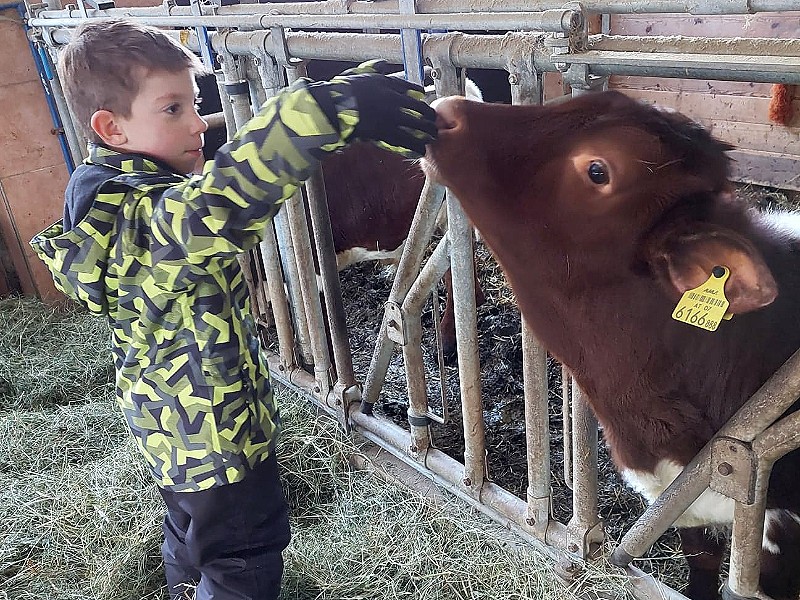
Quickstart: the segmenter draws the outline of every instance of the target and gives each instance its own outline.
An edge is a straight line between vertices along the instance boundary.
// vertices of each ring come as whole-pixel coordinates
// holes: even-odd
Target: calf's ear
[[[778,293],[777,283],[760,253],[747,238],[732,230],[708,224],[696,225],[692,231],[674,231],[670,234],[660,235],[648,245],[649,261],[658,276],[677,298],[685,292],[701,285],[707,280],[715,266],[725,266],[731,271],[725,286],[725,294],[730,304],[728,311],[737,314],[755,310],[773,302]]]

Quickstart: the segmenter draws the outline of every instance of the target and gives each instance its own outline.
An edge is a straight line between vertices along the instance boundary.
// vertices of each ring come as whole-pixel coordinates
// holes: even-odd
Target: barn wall
[[[15,8],[0,10],[0,49],[3,57],[14,57],[13,60],[0,59],[0,136],[4,149],[0,157],[0,297],[12,293],[41,297],[47,303],[60,303],[65,297],[54,287],[50,273],[29,246],[28,242],[34,235],[62,217],[64,192],[69,175],[57,136],[54,131],[46,99],[27,40],[21,16]],[[116,3],[117,7],[158,5],[155,0],[123,0]]]
[[[674,108],[689,115],[709,128],[717,136],[742,150],[735,152],[734,176],[741,181],[800,190],[800,93],[794,88],[793,117],[787,126],[771,123],[768,118],[772,84],[637,77],[612,77],[610,85],[643,100]],[[610,22],[610,35],[660,36],[751,37],[797,39],[800,35],[800,11],[798,13],[708,16],[666,15],[612,15]]]
[[[0,10],[0,38],[4,58],[0,63],[0,137],[3,141],[3,151],[0,157],[0,295],[11,291],[29,295],[38,295],[49,301],[57,301],[62,297],[55,289],[50,276],[44,265],[35,255],[27,243],[32,236],[60,217],[63,204],[63,194],[68,175],[57,137],[52,131],[53,127],[45,97],[22,24],[21,18],[16,9]]]

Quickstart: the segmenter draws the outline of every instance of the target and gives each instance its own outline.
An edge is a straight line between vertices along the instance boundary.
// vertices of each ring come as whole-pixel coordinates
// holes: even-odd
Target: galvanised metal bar
[[[314,362],[308,319],[301,289],[299,268],[296,258],[295,244],[292,238],[287,210],[284,205],[276,214],[273,220],[279,250],[279,254],[288,292],[289,304],[292,313],[296,336],[301,358],[304,364],[309,365]],[[296,195],[301,192],[297,191]]]
[[[277,243],[273,227],[269,226],[265,233],[265,237],[259,246],[265,269],[265,277],[270,299],[270,306],[276,330],[281,364],[280,370],[284,371],[296,366],[294,354],[294,336],[291,321],[291,316],[285,291],[277,248]]]
[[[80,164],[88,154],[86,141],[78,133],[70,111],[69,111],[64,93],[57,70],[53,68],[50,82],[53,99],[63,127],[69,150],[74,165]],[[51,58],[53,58],[54,48],[51,48]]]
[[[603,49],[555,56],[544,45],[542,33],[509,32],[504,35],[475,35],[455,33],[449,34],[429,34],[423,36],[423,51],[426,58],[441,55],[441,46],[451,49],[448,59],[455,67],[507,69],[510,58],[525,53],[531,54],[536,73],[560,71],[559,65],[574,64],[587,66],[590,73],[599,76],[619,75],[708,78],[719,80],[777,83],[800,83],[800,51],[794,52],[798,44],[794,41],[779,40],[786,43],[780,51],[774,42],[765,46],[762,38],[737,39],[728,55],[727,47],[712,43],[713,55],[701,38],[690,38],[678,45],[673,36],[614,36],[592,37],[590,44],[600,44]],[[393,63],[403,62],[399,35],[287,32],[286,37],[288,50],[294,57],[306,59],[314,58],[361,61],[379,56]],[[225,49],[233,53],[250,52],[252,36],[263,36],[263,32],[231,32],[225,35]],[[685,61],[681,56],[692,55],[684,66],[670,65],[670,53],[644,52],[644,56],[635,56],[630,45],[638,43],[654,48],[661,44],[676,46],[677,61]],[[58,43],[63,43],[65,30],[56,29],[52,36]],[[220,35],[213,35],[212,40],[215,50],[220,50]]]
[[[748,598],[757,596],[759,591],[760,560],[765,522],[766,501],[770,474],[775,462],[784,455],[800,447],[800,413],[795,412],[777,422],[755,438],[752,444],[752,450],[756,460],[753,504],[747,505],[740,502],[735,503],[729,574],[727,585],[729,590],[741,597]]]
[[[584,558],[590,555],[593,544],[601,544],[603,540],[602,524],[598,516],[598,479],[597,474],[598,452],[598,432],[596,419],[589,406],[584,394],[573,380],[572,385],[573,461],[573,514],[567,526],[567,549]]]
[[[400,322],[402,346],[408,393],[408,417],[411,433],[411,445],[409,449],[413,455],[423,460],[430,446],[429,411],[425,369],[422,352],[422,336],[421,313],[428,297],[449,267],[449,239],[445,236],[439,242],[403,301],[400,313]]]
[[[323,175],[321,166],[317,166],[305,183],[306,197],[313,235],[327,317],[328,331],[333,353],[336,376],[336,389],[342,394],[356,385],[344,306],[338,273],[336,254]],[[342,423],[346,425],[348,408],[343,397],[336,397],[336,405]],[[297,78],[306,76],[305,64],[298,64],[294,74]],[[262,63],[268,58],[264,56],[259,59]],[[272,84],[276,84],[277,78],[273,77]]]
[[[625,535],[611,556],[611,562],[619,566],[627,566],[634,557],[641,557],[655,542],[701,494],[709,485],[711,477],[711,442],[709,442],[683,470],[673,482],[638,519]],[[778,419],[800,396],[800,350],[797,350],[781,367],[735,414],[718,433],[717,437],[724,436],[748,442],[752,441]]]
[[[299,188],[297,192],[284,203],[292,239],[294,244],[295,258],[298,270],[301,295],[304,303],[314,364],[314,372],[320,397],[327,399],[331,387],[330,374],[332,366],[324,317],[315,270],[311,266],[315,264],[302,193]],[[291,67],[287,72],[287,78],[290,84],[300,77]]]
[[[389,295],[388,302],[398,305],[402,304],[420,270],[424,251],[430,241],[436,226],[436,221],[443,204],[445,192],[443,187],[426,179],[412,222]],[[362,412],[370,415],[384,381],[394,344],[388,337],[387,330],[389,319],[385,313],[364,385],[362,400]]]
[[[572,379],[566,367],[561,365],[561,387],[562,409],[563,451],[563,472],[565,484],[570,490],[574,489],[573,483],[572,466],[573,462],[572,447],[572,427],[571,404],[570,392]]]
[[[233,126],[229,129],[234,132],[244,125],[253,115],[250,99],[249,87],[245,79],[241,78],[241,71],[237,60],[230,53],[224,53],[220,55],[222,70],[214,73],[223,77],[222,85],[217,79],[218,86],[224,90],[225,94],[220,99],[229,98],[232,106]],[[236,256],[250,294],[251,302],[255,315],[259,315],[266,311],[268,307],[259,305],[264,295],[258,296],[252,272],[252,259],[250,251]]]
[[[462,31],[499,30],[520,31],[570,31],[582,26],[582,13],[572,9],[561,9],[539,12],[495,13],[450,13],[445,15],[419,14],[310,15],[306,14],[288,15],[258,14],[257,10],[245,15],[225,15],[221,8],[216,13],[199,16],[187,15],[137,16],[136,20],[143,24],[158,27],[194,27],[264,29],[275,27],[310,29],[350,29],[359,31],[365,29],[457,30]],[[32,27],[54,27],[75,26],[86,19],[79,15],[69,17],[33,17],[29,22]],[[92,12],[89,19],[98,19],[119,16],[113,9],[99,14]]]
[[[547,373],[547,353],[538,342],[523,318],[522,330],[523,376],[528,477],[527,498],[527,523],[541,540],[545,539],[551,512],[550,447],[549,420],[549,399]]]
[[[290,307],[287,299],[275,230],[275,221],[266,226],[263,240],[258,247],[264,268],[264,282],[256,282],[258,287],[264,289],[270,300],[264,304],[265,311],[271,309],[278,342],[278,354],[281,360],[278,368],[282,372],[288,372],[296,367],[294,347],[294,332],[292,327]],[[281,77],[277,66],[270,60],[267,64],[257,63],[257,75],[247,78],[251,81],[257,104],[262,104],[276,92],[274,82]],[[222,108],[227,121],[227,113],[233,114],[230,103],[222,102]],[[220,99],[225,97],[220,89]]]
[[[497,485],[487,481],[483,486],[480,500],[466,493],[460,480],[462,476],[462,464],[436,448],[430,448],[425,457],[426,470],[420,471],[427,477],[491,518],[507,527],[531,543],[548,556],[556,560],[563,555],[557,550],[564,547],[565,525],[550,521],[545,544],[533,535],[525,522],[525,502]],[[410,443],[409,432],[385,418],[354,411],[351,415],[355,431],[412,467],[419,470],[419,463],[404,450]],[[312,376],[304,371],[296,371],[285,377],[278,372],[278,357],[270,353],[268,360],[271,371],[279,381],[314,399],[318,406],[333,416],[329,402],[324,401],[313,389],[316,384]]]
[[[616,0],[583,0],[581,4],[585,12],[599,14],[639,14],[684,13],[699,15],[746,14],[798,10],[796,0],[627,0],[623,2]],[[325,2],[299,2],[271,3],[265,6],[239,5],[217,7],[218,13],[227,15],[257,12],[266,12],[274,14],[362,15],[398,13],[399,9],[399,0],[369,2],[363,1],[329,0]],[[530,0],[505,0],[501,3],[491,0],[416,0],[417,13],[426,14],[445,14],[469,12],[483,13],[490,12],[522,12],[531,10]],[[191,14],[189,7],[171,6],[166,9],[161,6],[153,7],[114,9],[107,11],[88,10],[88,15],[115,14],[122,16],[186,15]],[[82,15],[79,10],[49,10],[38,13],[43,17],[60,18]],[[542,11],[563,9],[564,3],[560,0],[537,0],[536,7]]]
[[[465,437],[463,486],[468,493],[480,497],[487,470],[485,436],[485,424],[483,415],[476,317],[475,281],[473,229],[456,197],[448,190],[446,195],[450,249],[453,300],[456,330],[456,340],[460,390],[461,394],[463,428]],[[435,61],[434,68],[438,75],[435,81],[437,96],[460,94],[461,85],[455,68]]]
[[[792,56],[774,56],[707,54],[591,51],[562,55],[558,58],[568,64],[588,65],[591,73],[598,76],[619,75],[631,75],[653,77],[665,77],[772,83],[800,84],[800,57]]]

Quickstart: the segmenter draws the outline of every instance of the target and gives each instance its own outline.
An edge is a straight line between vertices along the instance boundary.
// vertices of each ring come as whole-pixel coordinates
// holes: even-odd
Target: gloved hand
[[[351,96],[355,104],[351,117],[355,117],[354,129],[345,137],[346,141],[359,140],[372,142],[383,149],[398,153],[406,157],[415,158],[424,155],[426,144],[434,140],[437,134],[435,111],[423,100],[424,94],[422,87],[398,77],[392,77],[382,74],[378,70],[388,70],[388,65],[382,61],[371,61],[346,71],[330,80],[330,84],[334,84],[340,93]],[[340,112],[339,117],[344,120],[348,118]]]

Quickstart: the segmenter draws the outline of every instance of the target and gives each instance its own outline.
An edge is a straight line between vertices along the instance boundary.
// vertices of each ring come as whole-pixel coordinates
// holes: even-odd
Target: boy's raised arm
[[[180,262],[189,267],[187,275],[214,270],[214,265],[234,260],[236,255],[252,247],[262,239],[264,229],[283,201],[290,197],[324,156],[355,140],[373,141],[378,146],[410,158],[424,155],[425,147],[436,135],[435,112],[423,102],[420,88],[403,80],[376,73],[372,64],[368,63],[328,82],[310,83],[302,79],[270,101],[207,163],[202,173],[175,187],[167,188],[153,204],[152,233],[153,253],[165,267]]]

